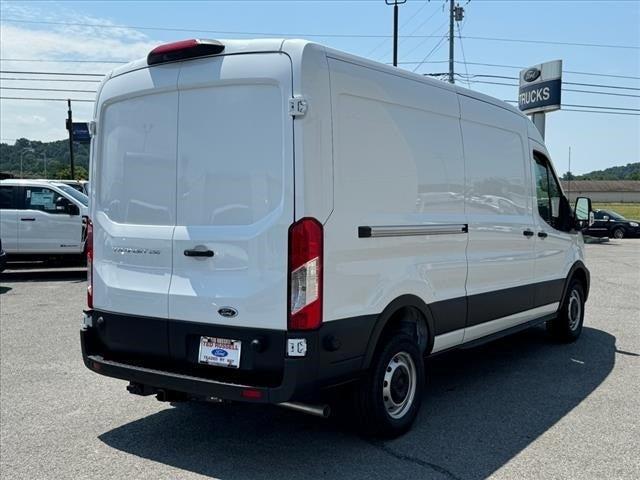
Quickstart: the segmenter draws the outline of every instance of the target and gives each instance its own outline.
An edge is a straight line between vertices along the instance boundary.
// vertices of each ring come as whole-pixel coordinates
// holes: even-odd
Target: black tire
[[[616,227],[612,232],[612,237],[616,239],[620,239],[624,238],[625,232],[623,228],[619,227]]]
[[[556,318],[547,322],[547,330],[556,341],[567,343],[573,342],[579,338],[583,327],[585,298],[583,284],[574,278],[568,286],[566,294]]]
[[[382,340],[378,347],[369,369],[363,378],[355,385],[354,396],[354,413],[360,432],[367,435],[389,438],[397,437],[409,430],[419,411],[422,400],[424,387],[424,360],[416,341],[406,333],[398,332]],[[384,394],[390,392],[390,397]],[[413,372],[408,371],[413,367]],[[391,382],[387,381],[391,376]]]

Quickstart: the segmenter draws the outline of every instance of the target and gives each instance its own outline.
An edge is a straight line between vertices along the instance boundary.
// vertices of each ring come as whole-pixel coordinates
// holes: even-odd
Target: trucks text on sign
[[[545,112],[560,109],[561,107],[561,98],[562,82],[561,78],[562,66],[562,61],[559,60],[538,65],[521,71],[520,78],[518,101],[519,109],[525,113]]]

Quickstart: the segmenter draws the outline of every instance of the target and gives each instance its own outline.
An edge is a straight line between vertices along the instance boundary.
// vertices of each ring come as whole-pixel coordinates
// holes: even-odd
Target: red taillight
[[[92,269],[93,257],[93,226],[91,220],[86,216],[86,252],[87,274],[87,304],[89,309],[93,308],[93,273]]]
[[[225,48],[223,44],[215,40],[199,39],[190,39],[162,45],[155,48],[148,54],[147,61],[148,65],[153,65],[168,62],[198,57],[202,56],[213,55],[221,53]]]
[[[288,330],[308,330],[318,328],[322,322],[323,247],[323,228],[321,223],[313,218],[306,217],[294,223],[289,229],[289,252],[288,263],[289,303]]]

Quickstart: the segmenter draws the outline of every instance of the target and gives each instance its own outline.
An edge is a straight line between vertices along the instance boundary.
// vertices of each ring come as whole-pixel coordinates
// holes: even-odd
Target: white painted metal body
[[[287,227],[296,220],[313,216],[324,225],[323,322],[365,315],[377,315],[399,295],[413,294],[428,304],[565,277],[574,261],[582,258],[581,236],[552,230],[537,215],[532,159],[534,148],[547,155],[538,132],[528,119],[504,102],[474,92],[300,40],[224,41],[224,55],[147,67],[144,60],[115,70],[101,87],[96,108],[96,133],[92,145],[91,215],[94,226],[94,308],[113,312],[242,327],[287,329]],[[557,310],[557,303],[541,307],[523,306],[522,313],[436,338],[434,350],[446,349]],[[388,233],[359,239],[358,225],[378,226]],[[214,251],[210,259],[186,257],[183,252],[194,247]],[[290,116],[291,98],[303,99],[307,110]],[[239,311],[233,319],[220,316],[216,311],[225,305]],[[548,231],[547,239],[522,236],[525,229]],[[387,235],[404,227],[418,227],[418,234]],[[442,226],[468,225],[468,231],[447,232]],[[145,251],[132,254],[121,248]]]

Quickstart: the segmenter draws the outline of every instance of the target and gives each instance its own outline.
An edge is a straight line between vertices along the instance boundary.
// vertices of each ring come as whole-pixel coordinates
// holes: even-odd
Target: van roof
[[[291,58],[295,69],[297,65],[301,65],[304,52],[310,48],[318,48],[324,50],[329,57],[372,68],[426,83],[440,88],[456,91],[460,94],[486,102],[510,111],[526,118],[517,108],[501,100],[457,85],[453,85],[424,75],[414,73],[407,70],[378,62],[338,50],[310,41],[302,39],[262,38],[258,39],[223,39],[217,40],[225,46],[224,55],[245,53],[268,52],[284,52]],[[146,57],[115,68],[107,75],[107,79],[140,69],[148,67]]]

